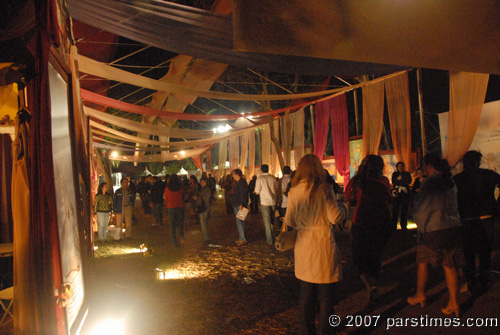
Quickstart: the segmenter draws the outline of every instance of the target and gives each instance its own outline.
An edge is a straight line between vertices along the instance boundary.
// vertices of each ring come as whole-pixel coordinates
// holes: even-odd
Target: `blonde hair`
[[[322,184],[325,180],[325,174],[324,169],[318,157],[313,154],[309,154],[304,156],[303,156],[299,163],[294,177],[292,181],[292,186],[297,186],[300,182],[304,181],[308,184],[312,184],[311,189],[310,197],[313,197],[320,184]]]

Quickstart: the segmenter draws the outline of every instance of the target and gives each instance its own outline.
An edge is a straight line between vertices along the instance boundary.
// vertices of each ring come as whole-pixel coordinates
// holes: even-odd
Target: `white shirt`
[[[288,197],[284,194],[286,191],[288,183],[291,181],[291,177],[290,174],[285,174],[287,175],[284,175],[281,181],[282,200],[281,204],[281,208],[287,208]]]
[[[260,201],[261,205],[266,206],[274,206],[276,203],[276,192],[278,188],[278,183],[275,177],[267,173],[263,173],[260,177],[257,178],[255,189],[255,193],[260,195]]]

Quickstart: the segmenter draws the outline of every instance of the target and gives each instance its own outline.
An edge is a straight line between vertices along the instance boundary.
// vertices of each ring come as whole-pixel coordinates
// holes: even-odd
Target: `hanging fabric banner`
[[[218,173],[219,173],[218,177],[221,178],[225,177],[225,173],[227,156],[227,140],[225,140],[219,142],[219,146],[218,165]]]
[[[328,125],[329,118],[331,111],[331,100],[332,99],[316,103],[314,108],[315,112],[315,121],[314,144],[314,154],[323,162],[327,139]]]
[[[293,125],[294,139],[293,143],[294,153],[294,160],[295,166],[294,168],[295,170],[300,160],[304,155],[304,144],[305,138],[304,134],[305,122],[305,117],[304,108],[301,108],[298,112],[294,113],[294,120]]]
[[[345,93],[344,95],[338,96],[331,99],[331,123],[333,147],[336,168],[339,173],[344,179],[344,185],[347,185],[349,181],[350,169],[349,135],[348,132],[348,118],[346,98]]]
[[[383,129],[384,95],[384,82],[379,82],[372,85],[367,86],[363,88],[363,158],[369,154],[373,154],[377,155],[379,151],[380,142]]]
[[[240,168],[243,172],[243,174],[246,174],[246,164],[248,156],[248,154],[249,134],[253,134],[253,130],[250,131],[245,133],[241,135],[241,151],[240,164]]]
[[[450,110],[448,124],[448,135],[447,148],[445,156],[449,163],[452,167],[461,160],[473,141],[476,131],[478,127],[485,98],[489,78],[489,74],[461,72],[450,72]]]
[[[248,162],[249,160],[248,169],[248,174],[249,178],[255,174],[255,165],[256,149],[256,145],[255,140],[256,132],[257,131],[253,130],[248,132],[249,136],[249,157]]]
[[[408,78],[408,73],[403,73],[405,74],[388,79],[384,82],[385,86],[392,141],[394,150],[398,160],[404,162],[407,170],[413,172],[415,168],[411,153],[412,148],[411,131],[411,119],[410,102]]]
[[[239,148],[240,136],[236,137],[234,137],[230,139],[229,140],[229,157],[230,169],[232,170],[238,168],[239,168],[239,161],[240,155]]]
[[[269,123],[268,125],[267,123],[262,125],[261,140],[261,165],[265,164],[270,165],[271,161],[271,147],[270,130]]]

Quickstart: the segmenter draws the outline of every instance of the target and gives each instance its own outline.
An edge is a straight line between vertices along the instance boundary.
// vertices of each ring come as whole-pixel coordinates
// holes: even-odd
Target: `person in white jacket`
[[[336,242],[333,233],[333,224],[337,223],[341,216],[332,186],[325,182],[325,175],[323,167],[320,161],[315,155],[310,154],[303,157],[300,161],[295,175],[292,181],[292,187],[289,193],[285,221],[286,225],[298,231],[294,249],[295,265],[295,276],[300,280],[301,288],[299,302],[299,321],[298,334],[316,334],[315,319],[315,303],[317,294],[320,307],[319,320],[319,334],[327,334],[334,333],[335,329],[329,325],[328,318],[334,314],[334,284],[342,279],[340,257]]]
[[[264,225],[266,236],[266,241],[269,245],[273,243],[272,229],[273,225],[273,221],[275,214],[276,197],[276,193],[278,188],[278,183],[275,177],[268,173],[270,167],[266,164],[261,165],[261,176],[257,178],[256,184],[255,188],[254,193],[260,195],[261,209]]]

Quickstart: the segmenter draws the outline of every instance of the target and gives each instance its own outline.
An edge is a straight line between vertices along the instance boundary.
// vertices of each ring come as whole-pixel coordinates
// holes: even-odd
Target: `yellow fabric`
[[[30,231],[30,191],[27,167],[26,156],[19,160],[16,157],[21,145],[19,135],[18,117],[16,119],[16,135],[15,140],[12,145],[13,149],[12,191],[12,204],[14,247],[14,263],[13,267],[15,294],[14,299],[14,328],[21,333],[33,331],[35,317],[36,313],[33,303],[32,298],[36,292],[32,292],[32,282],[30,267],[31,262],[29,241]],[[25,132],[30,132],[28,127]],[[23,149],[28,150],[25,145]]]
[[[445,157],[451,166],[453,166],[462,159],[463,155],[467,152],[473,140],[478,127],[482,109],[485,99],[489,76],[488,74],[461,72],[450,72],[450,112],[448,122],[448,136],[447,147]]]
[[[363,88],[363,157],[369,154],[378,154],[383,126],[384,98],[384,82],[378,82]]]
[[[410,102],[408,80],[408,74],[404,73],[399,76],[393,77],[385,81],[385,86],[388,110],[392,139],[394,150],[398,160],[404,162],[407,170],[413,172],[415,168],[411,153],[411,148],[412,144],[411,139],[411,121]]]
[[[13,122],[16,116],[17,112],[19,108],[18,103],[18,93],[17,84],[14,83],[10,85],[4,86],[0,86],[0,120],[4,118],[7,114],[12,122]]]

